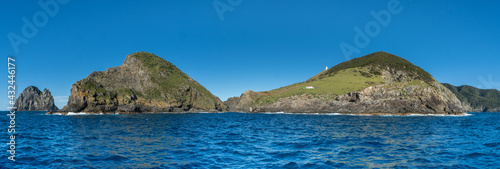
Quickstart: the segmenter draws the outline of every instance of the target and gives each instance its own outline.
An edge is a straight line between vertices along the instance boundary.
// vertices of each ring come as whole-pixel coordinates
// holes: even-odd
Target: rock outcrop
[[[114,113],[166,112],[207,112],[220,111],[224,108],[223,104],[218,97],[214,96],[210,92],[171,63],[153,54],[144,52],[138,52],[127,56],[125,60],[121,66],[110,68],[103,72],[99,71],[91,73],[88,77],[77,82],[72,87],[70,96],[67,105],[60,112]]]
[[[232,98],[226,102],[229,111],[250,112],[278,112],[301,113],[335,113],[358,114],[396,114],[400,115],[415,114],[464,114],[469,106],[464,104],[449,90],[420,68],[401,58],[385,52],[378,52],[342,63],[313,77],[305,82],[295,84],[270,91],[262,92],[247,91],[239,97]],[[305,86],[314,86],[314,89],[306,89]]]
[[[44,89],[44,92],[40,91],[37,87],[33,86],[29,86],[22,92],[16,100],[14,107],[17,107],[17,111],[57,111],[58,109],[54,102],[54,98],[53,97],[48,89]]]
[[[467,110],[470,112],[500,112],[500,91],[495,89],[481,89],[470,86],[465,85],[459,86],[454,86],[449,84],[443,83],[443,85],[456,95],[458,99],[466,105],[470,105],[470,109]]]

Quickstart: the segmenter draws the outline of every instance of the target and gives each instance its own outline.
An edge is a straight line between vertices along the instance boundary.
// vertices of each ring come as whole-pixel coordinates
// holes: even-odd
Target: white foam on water
[[[90,114],[83,112],[76,113],[74,112],[69,112],[65,115],[70,115],[68,116],[75,115],[90,115]]]
[[[385,114],[380,114],[376,115],[366,114],[357,114],[353,113],[349,114],[337,113],[298,113],[276,112],[259,112],[262,114],[293,114],[298,115],[296,114],[303,115],[321,115],[342,116],[372,116],[393,117],[407,117],[424,116],[445,117],[457,117],[472,116],[473,114],[466,113],[461,115],[456,115],[434,114],[411,114],[407,115]],[[120,115],[120,113],[107,114],[101,113],[95,114],[97,113],[93,113],[77,112],[79,113],[71,112],[66,113],[68,114],[57,113],[49,114],[52,115],[66,115],[70,116],[77,115]],[[197,113],[209,114],[214,112],[199,112]],[[180,113],[174,113],[177,114],[186,114],[191,112],[182,112]],[[255,113],[245,112],[234,112],[237,113],[243,113],[253,114]],[[171,112],[163,112],[160,114],[171,114]],[[152,113],[144,113],[147,114],[156,114],[158,113],[154,113],[150,112]],[[230,113],[228,112],[217,112],[220,113]]]
[[[468,114],[468,113],[460,115],[455,115],[435,114],[411,114],[407,115],[387,114],[374,114],[376,115],[370,114],[358,114],[352,113],[348,114],[338,113],[295,113],[277,112],[262,112],[262,114],[291,114],[310,115],[324,115],[343,116],[373,116],[392,117],[406,117],[425,116],[445,117],[457,117],[470,116],[473,114]],[[244,113],[248,113],[246,112],[241,112]]]

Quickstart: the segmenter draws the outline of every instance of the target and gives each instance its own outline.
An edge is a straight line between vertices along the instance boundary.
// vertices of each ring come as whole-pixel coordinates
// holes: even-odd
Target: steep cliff
[[[110,68],[103,72],[99,71],[91,73],[88,77],[77,82],[72,86],[68,104],[60,111],[65,112],[86,112],[103,113],[114,112],[125,113],[148,112],[188,112],[211,111],[222,111],[223,104],[218,97],[213,95],[201,85],[171,63],[153,54],[144,52],[139,52],[128,55],[121,66]]]
[[[55,106],[53,97],[48,89],[44,89],[44,92],[40,91],[37,87],[33,86],[29,86],[22,92],[16,100],[14,107],[17,107],[17,111],[56,111],[58,110],[57,106]]]
[[[260,92],[247,91],[238,97],[225,102],[229,111],[260,112],[317,113],[382,114],[464,114],[468,106],[461,103],[454,94],[434,79],[430,74],[406,60],[397,56],[383,52],[377,52],[372,54],[341,63],[313,77],[306,81],[270,91]]]

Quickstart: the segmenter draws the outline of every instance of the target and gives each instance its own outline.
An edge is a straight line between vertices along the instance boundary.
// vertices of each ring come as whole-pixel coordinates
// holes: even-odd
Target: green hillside
[[[385,84],[385,81],[382,77],[382,72],[387,70],[392,71],[401,70],[408,74],[412,80],[404,84],[405,86],[416,85],[427,85],[436,80],[428,73],[404,59],[388,53],[382,52],[377,52],[365,56],[341,63],[327,70],[323,71],[304,82],[298,83],[284,87],[260,93],[260,97],[256,99],[256,104],[261,105],[272,103],[279,99],[296,95],[301,95],[307,93],[318,97],[322,99],[330,100],[335,98],[335,97],[349,92],[361,90],[371,86]],[[307,86],[311,86],[315,89],[306,89]],[[398,84],[397,82],[393,84]],[[391,87],[390,85],[386,87]]]
[[[330,97],[325,99],[332,99],[339,95],[354,91],[360,90],[370,86],[375,85],[384,84],[384,81],[380,75],[367,76],[363,76],[363,74],[366,74],[369,70],[362,68],[349,68],[338,72],[333,76],[323,78],[315,80],[298,83],[277,89],[271,90],[272,91],[263,92],[264,96],[260,98],[259,103],[264,104],[271,103],[281,98],[287,97],[295,95],[301,95],[307,93],[314,95],[319,95],[328,96]],[[307,86],[311,86],[315,89],[306,89]]]
[[[470,104],[474,111],[479,111],[484,112],[493,111],[495,112],[500,111],[500,91],[493,89],[480,89],[470,86],[465,85],[461,86],[454,86],[450,84],[444,83],[442,84],[455,94],[460,101]]]
[[[421,68],[402,58],[389,53],[383,52],[377,52],[361,57],[352,59],[348,61],[339,64],[331,68],[327,71],[322,73],[318,78],[323,78],[333,76],[340,71],[351,68],[370,67],[369,71],[364,73],[375,75],[379,75],[382,73],[378,70],[382,69],[389,68],[394,71],[396,70],[400,70],[405,72],[412,76],[415,79],[419,79],[428,83],[429,84],[435,81],[433,77],[427,72]]]

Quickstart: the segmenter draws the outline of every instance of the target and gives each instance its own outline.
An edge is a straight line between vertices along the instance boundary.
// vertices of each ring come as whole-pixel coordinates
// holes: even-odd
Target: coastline
[[[182,112],[46,112],[45,115],[113,115],[128,114],[126,115],[135,114],[174,114],[197,113],[231,113],[262,114],[286,114],[309,115],[339,115],[362,116],[399,116],[403,117],[408,116],[469,116],[474,112],[458,113],[452,114],[438,113],[434,114],[422,113],[344,113],[346,112],[340,113],[332,113],[328,112],[316,113],[299,113],[293,112],[295,113],[283,112],[239,112],[217,111],[184,111]]]

